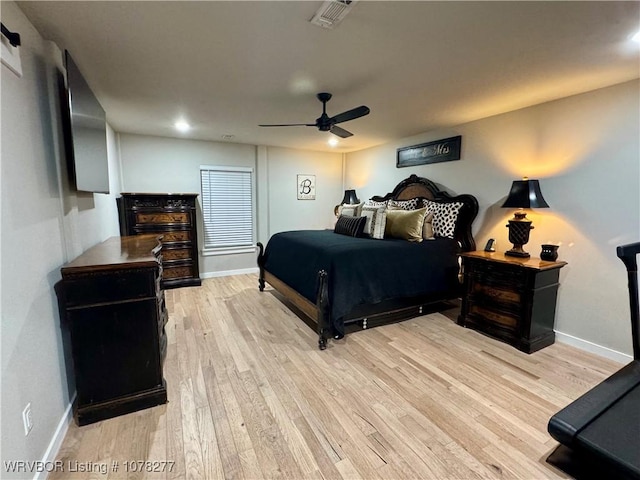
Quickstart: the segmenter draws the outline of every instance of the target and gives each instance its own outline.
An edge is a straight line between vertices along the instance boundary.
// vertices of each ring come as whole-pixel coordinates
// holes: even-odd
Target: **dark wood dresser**
[[[160,280],[162,267],[160,261],[161,245],[156,234],[143,236],[113,237],[87,251],[61,268],[62,279],[56,286],[62,320],[69,330],[77,395],[74,405],[74,417],[79,426],[165,403],[167,399],[166,385],[163,376],[163,366],[167,345],[165,326],[168,316]]]
[[[187,286],[197,286],[201,285],[198,262],[198,243],[196,221],[196,202],[197,194],[186,194],[124,193],[117,200],[120,223],[120,231],[122,236],[152,233],[162,233],[163,252],[162,256],[163,270],[163,288],[173,288]]]
[[[464,278],[464,294],[458,324],[475,329],[501,340],[527,353],[531,353],[552,344],[555,340],[554,324],[555,318],[557,293],[559,285],[559,271],[567,263],[562,261],[546,261],[535,258],[525,258],[511,257],[495,252],[474,251],[462,254]]]

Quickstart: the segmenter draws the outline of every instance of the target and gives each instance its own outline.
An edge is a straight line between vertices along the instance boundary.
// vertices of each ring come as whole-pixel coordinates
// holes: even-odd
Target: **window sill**
[[[245,246],[243,247],[233,247],[225,248],[207,249],[203,249],[201,252],[202,256],[208,256],[231,255],[239,254],[256,253],[258,248],[254,246]]]

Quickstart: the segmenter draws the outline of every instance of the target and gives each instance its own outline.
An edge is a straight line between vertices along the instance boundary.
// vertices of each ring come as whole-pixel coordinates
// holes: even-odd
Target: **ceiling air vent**
[[[349,12],[356,0],[326,0],[310,21],[311,23],[327,29],[333,29]]]

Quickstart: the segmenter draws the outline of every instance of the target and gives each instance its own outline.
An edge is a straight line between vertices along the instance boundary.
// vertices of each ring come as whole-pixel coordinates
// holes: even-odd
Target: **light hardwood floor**
[[[567,477],[543,461],[557,444],[545,431],[550,416],[621,366],[559,343],[530,355],[458,325],[440,313],[349,334],[341,341],[330,341],[327,351],[317,350],[317,335],[268,288],[260,294],[255,274],[204,280],[202,287],[166,291],[170,319],[167,328],[169,341],[165,372],[169,395],[168,404],[83,427],[71,426],[57,458],[66,471],[52,472],[50,479],[90,479],[141,478],[164,479],[359,479],[551,479]],[[163,473],[134,472],[139,467],[166,467]],[[73,469],[94,472],[69,472]]]

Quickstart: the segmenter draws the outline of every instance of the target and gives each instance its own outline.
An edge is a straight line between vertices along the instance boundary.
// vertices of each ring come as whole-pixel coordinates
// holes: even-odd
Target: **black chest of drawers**
[[[500,253],[492,253],[477,251],[462,254],[464,278],[464,295],[458,324],[475,329],[506,342],[527,353],[531,353],[552,344],[555,339],[554,327],[557,293],[559,285],[559,271],[567,263],[559,261],[554,262],[531,258],[508,257]]]

